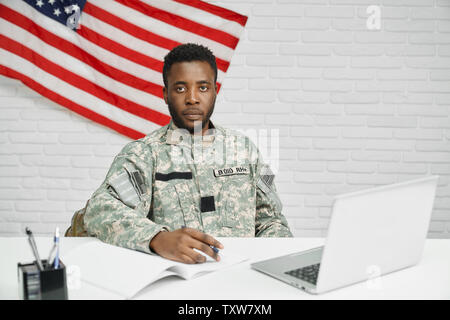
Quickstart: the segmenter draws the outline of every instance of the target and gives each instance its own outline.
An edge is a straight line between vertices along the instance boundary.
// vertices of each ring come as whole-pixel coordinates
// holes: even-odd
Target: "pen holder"
[[[67,300],[68,298],[66,274],[66,269],[64,264],[60,261],[58,269],[53,269],[47,266],[47,260],[41,260],[44,270],[40,271],[35,260],[33,263],[25,264],[18,263],[19,298],[23,300]]]

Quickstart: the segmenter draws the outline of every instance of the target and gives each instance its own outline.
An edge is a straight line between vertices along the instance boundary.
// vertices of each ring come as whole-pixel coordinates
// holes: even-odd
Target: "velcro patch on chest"
[[[237,166],[235,167],[230,167],[219,169],[214,169],[214,176],[217,177],[225,176],[238,175],[248,175],[249,173],[249,169],[246,167],[241,166]]]

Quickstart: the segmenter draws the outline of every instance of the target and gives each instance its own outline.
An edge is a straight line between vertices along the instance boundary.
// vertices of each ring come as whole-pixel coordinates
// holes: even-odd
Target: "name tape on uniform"
[[[249,172],[248,168],[240,166],[236,167],[232,167],[220,169],[215,169],[214,172],[214,176],[217,177],[225,176],[238,175],[247,175],[250,173]]]

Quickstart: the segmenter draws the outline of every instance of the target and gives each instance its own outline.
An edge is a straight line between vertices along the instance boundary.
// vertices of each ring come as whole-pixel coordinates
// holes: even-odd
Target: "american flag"
[[[163,99],[163,82],[162,78],[163,58],[172,48],[180,44],[190,42],[202,44],[210,48],[216,56],[218,71],[218,86],[222,82],[247,20],[247,16],[198,0],[0,0],[0,74],[17,79],[43,96],[87,118],[110,128],[133,139],[137,139],[170,121],[169,113]]]

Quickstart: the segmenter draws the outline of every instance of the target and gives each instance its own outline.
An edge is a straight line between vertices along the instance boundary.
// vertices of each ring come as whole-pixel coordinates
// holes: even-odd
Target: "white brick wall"
[[[238,11],[249,16],[248,24],[237,49],[218,99],[213,119],[220,124],[242,130],[252,129],[257,143],[260,130],[277,130],[279,138],[277,185],[284,207],[284,212],[296,236],[326,236],[334,194],[435,174],[441,175],[428,236],[435,238],[450,238],[450,0],[224,0],[211,2]],[[100,185],[114,156],[130,140],[95,124],[41,97],[14,80],[0,77],[0,236],[19,235],[28,225],[38,234],[50,234],[56,225],[66,229],[74,211],[82,207],[93,191]],[[379,5],[381,10],[381,30],[368,30],[366,8],[371,5]]]

